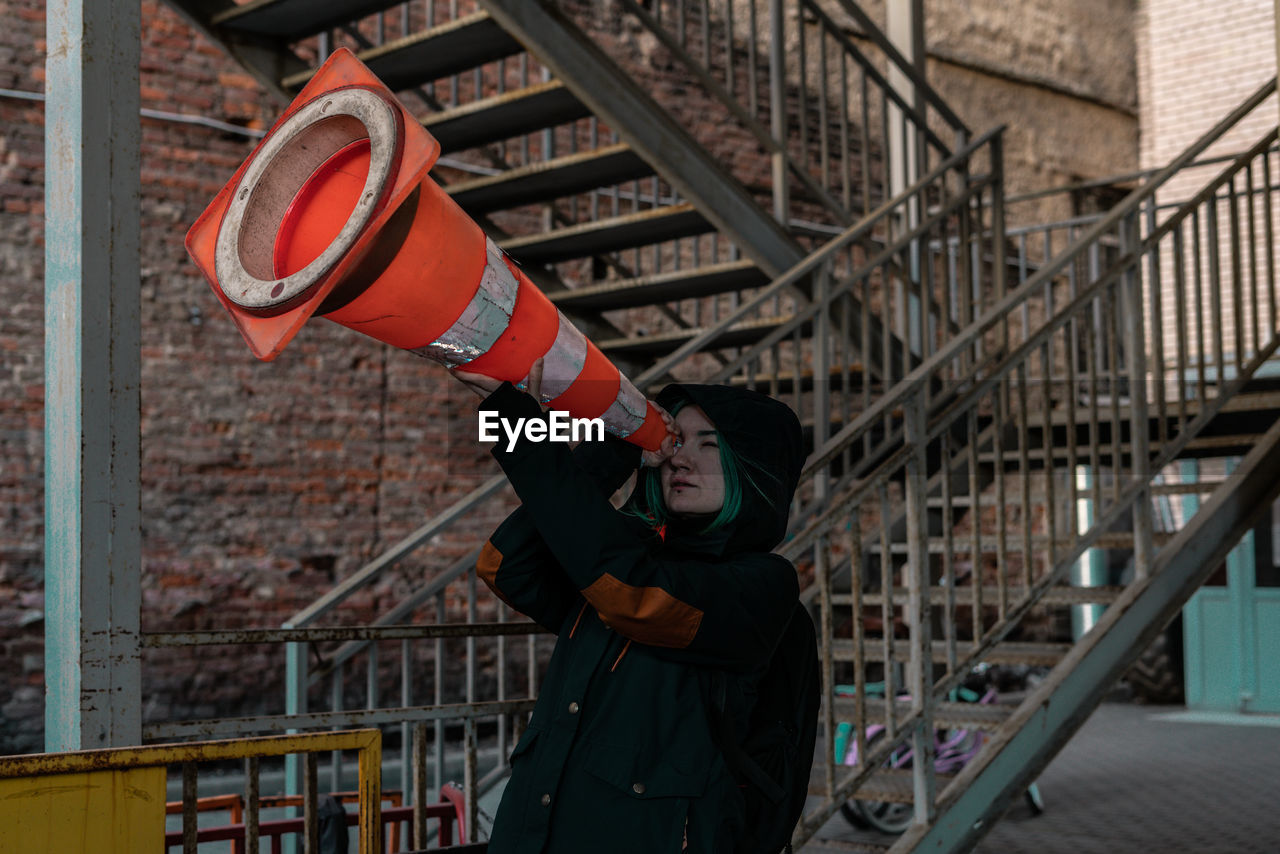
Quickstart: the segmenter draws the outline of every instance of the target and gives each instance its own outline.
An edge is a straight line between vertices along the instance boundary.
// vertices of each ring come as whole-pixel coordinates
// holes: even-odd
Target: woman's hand
[[[682,445],[682,435],[680,429],[673,416],[655,403],[651,403],[660,415],[668,431],[657,451],[642,450],[641,457],[642,466],[657,467],[676,453]]]
[[[483,374],[467,372],[459,369],[451,369],[450,373],[483,399],[495,391],[502,385],[503,381]],[[539,357],[532,365],[528,374],[523,382],[528,393],[542,406],[541,395],[541,385],[543,373],[543,358]]]

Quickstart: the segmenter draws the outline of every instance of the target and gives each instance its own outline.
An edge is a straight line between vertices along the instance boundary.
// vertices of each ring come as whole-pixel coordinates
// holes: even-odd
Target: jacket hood
[[[741,512],[726,528],[698,536],[708,541],[703,544],[723,553],[771,550],[785,538],[791,501],[797,486],[805,457],[800,423],[796,415],[786,404],[755,391],[718,385],[672,384],[664,388],[656,398],[658,404],[670,411],[683,401],[699,406],[735,454],[742,459],[758,490],[744,481]],[[681,539],[694,536],[691,532],[682,532]]]

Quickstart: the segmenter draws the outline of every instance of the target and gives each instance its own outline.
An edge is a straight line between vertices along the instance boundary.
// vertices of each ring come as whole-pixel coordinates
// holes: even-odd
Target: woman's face
[[[713,514],[719,512],[725,501],[725,487],[718,440],[712,424],[701,409],[692,405],[687,405],[674,417],[683,435],[683,446],[660,466],[660,474],[663,499],[669,512],[676,514]]]

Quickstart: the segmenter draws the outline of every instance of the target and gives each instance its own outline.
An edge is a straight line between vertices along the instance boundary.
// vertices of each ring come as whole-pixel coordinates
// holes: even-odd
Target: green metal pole
[[[46,748],[55,751],[135,745],[141,742],[138,633],[140,601],[139,464],[139,137],[140,8],[137,0],[51,0],[46,4],[47,30],[45,153],[45,455]]]

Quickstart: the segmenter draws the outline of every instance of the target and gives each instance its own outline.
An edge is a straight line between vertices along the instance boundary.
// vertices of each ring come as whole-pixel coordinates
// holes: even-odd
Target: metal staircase
[[[1274,79],[1013,290],[1009,296],[843,429],[808,464],[818,466],[895,410],[902,413],[906,441],[875,470],[829,500],[821,513],[780,551],[797,561],[813,554],[828,678],[858,685],[855,697],[838,699],[829,684],[824,726],[831,745],[839,720],[851,721],[859,762],[848,766],[829,755],[813,777],[811,806],[795,839],[815,850],[963,851],[972,846],[1039,772],[1280,491],[1280,429],[1273,429],[1278,403],[1259,372],[1279,347],[1272,172],[1276,167],[1275,130],[1217,169],[1190,198],[1175,197],[1170,181],[1274,92]],[[1039,664],[1053,669],[1019,704],[978,709],[951,701],[951,693],[978,664]],[[914,821],[898,840],[821,830],[847,799],[914,804]],[[933,771],[934,729],[959,726],[987,731],[985,747],[960,773],[942,778]],[[1047,608],[1088,602],[1106,607],[1095,626],[1074,645],[1037,641],[1036,628]],[[1062,586],[1088,549],[1103,549],[1125,568],[1125,583],[1096,589]],[[1187,457],[1247,455],[1229,479],[1203,484],[1182,482],[1176,462]],[[1155,530],[1153,502],[1195,492],[1211,498],[1176,534]],[[994,347],[1000,351],[990,369],[954,374],[955,358]],[[957,397],[942,413],[928,409],[940,373]],[[865,684],[882,678],[893,704],[866,698]],[[909,768],[883,766],[902,744],[915,752]],[[864,733],[872,723],[886,728],[887,736],[867,745]],[[1109,263],[1097,263],[1102,245],[1113,247]]]
[[[1171,205],[1166,183],[1261,101],[1262,92],[1092,226],[1074,225],[1038,265],[1021,264],[1005,221],[999,129],[974,138],[852,2],[746,0],[732,3],[621,0],[619,20],[602,22],[588,2],[305,0],[169,0],[274,92],[287,99],[335,46],[349,46],[420,115],[445,152],[432,175],[643,390],[673,378],[750,385],[784,398],[800,413],[813,449],[783,552],[814,578],[804,594],[821,615],[826,688],[823,728],[829,745],[838,720],[886,725],[888,738],[858,748],[861,765],[821,764],[795,842],[841,849],[869,844],[814,839],[847,798],[913,801],[917,821],[893,850],[963,849],[1035,775],[1119,672],[1214,564],[1202,545],[1230,539],[1276,481],[1275,436],[1246,424],[1251,407],[1269,416],[1274,399],[1256,390],[1255,373],[1277,347],[1271,180],[1273,134],[1233,162],[1196,197]],[[340,627],[342,602],[401,560],[497,500],[501,478],[493,478],[344,581],[277,631],[149,634],[148,647],[283,642],[289,667],[285,714],[149,725],[147,738],[214,736],[357,725],[401,725],[402,789],[418,791],[462,775],[472,839],[482,791],[481,723],[496,720],[496,777],[537,686],[538,632],[497,604],[497,623],[480,623],[472,552],[445,566],[371,626]],[[1258,449],[1172,540],[1152,530],[1152,495],[1195,487],[1152,484],[1180,456]],[[1019,708],[976,708],[948,700],[951,690],[980,662],[1053,665],[1050,679]],[[889,774],[882,767],[892,748],[910,738],[927,757],[933,728],[963,724],[992,733],[985,751],[954,779],[935,777],[928,761]],[[1031,641],[1033,617],[1084,602],[1108,606],[1102,622],[1076,646]],[[1134,580],[1128,585],[1077,589],[1062,584],[1083,553],[1098,548],[1131,553]],[[834,684],[878,678],[896,702],[835,698]],[[445,644],[465,644],[465,695],[448,694]],[[368,674],[364,708],[349,708],[342,688],[357,668]],[[688,97],[660,105],[637,80],[687,86]],[[918,99],[908,103],[882,76],[889,65],[916,83]],[[398,666],[396,697],[380,684],[380,656]],[[477,677],[481,652],[493,659],[497,684],[482,688]],[[447,622],[461,587],[468,623]],[[510,681],[518,644],[527,663],[522,681]],[[430,653],[431,679],[418,678],[420,652]],[[332,687],[328,702],[313,710],[322,679]],[[450,771],[448,741],[459,745],[460,768]],[[725,156],[724,137],[750,156]]]

